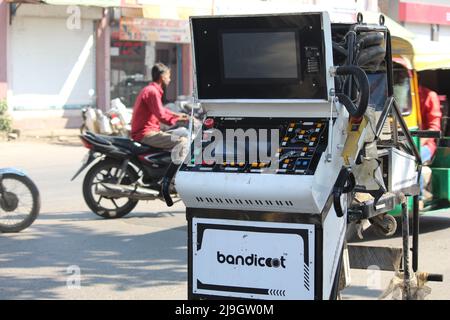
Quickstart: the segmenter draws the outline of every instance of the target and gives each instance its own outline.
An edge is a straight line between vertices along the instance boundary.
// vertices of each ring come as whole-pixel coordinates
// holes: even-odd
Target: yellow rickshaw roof
[[[417,71],[429,70],[438,69],[450,69],[450,43],[445,43],[432,41],[420,40],[414,40],[414,66]]]

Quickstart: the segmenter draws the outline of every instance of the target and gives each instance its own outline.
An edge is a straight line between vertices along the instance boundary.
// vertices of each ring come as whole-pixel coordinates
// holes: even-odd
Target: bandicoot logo
[[[262,267],[267,267],[280,268],[278,267],[286,268],[285,263],[286,259],[282,256],[279,258],[273,258],[259,257],[255,254],[251,254],[245,257],[240,255],[235,256],[233,255],[226,255],[226,256],[219,251],[217,251],[217,261],[222,264],[226,263],[234,265],[242,265]]]

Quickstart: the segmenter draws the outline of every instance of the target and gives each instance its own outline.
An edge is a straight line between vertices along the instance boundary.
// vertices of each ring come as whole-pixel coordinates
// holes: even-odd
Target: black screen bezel
[[[321,13],[302,14],[268,15],[222,17],[218,16],[210,17],[191,17],[192,39],[194,55],[196,83],[196,92],[199,100],[233,100],[237,99],[254,100],[296,100],[301,99],[328,100],[324,34],[322,17]],[[274,31],[279,30],[294,29],[298,32],[300,60],[300,77],[294,81],[290,79],[277,79],[277,81],[256,80],[244,82],[240,79],[233,81],[224,81],[220,51],[220,41],[219,32],[227,32],[231,30],[254,30],[257,29]],[[318,73],[312,74],[307,72],[307,63],[305,58],[305,47],[317,47],[320,54],[319,61],[320,68]]]

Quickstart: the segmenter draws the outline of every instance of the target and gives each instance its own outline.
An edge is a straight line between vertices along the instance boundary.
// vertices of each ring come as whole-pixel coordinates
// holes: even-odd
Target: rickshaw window
[[[407,69],[400,65],[401,64],[394,63],[393,74],[393,82],[394,96],[399,107],[403,115],[407,116],[411,113],[412,109],[411,86],[411,78],[409,73]]]
[[[370,86],[369,105],[374,106],[376,111],[382,111],[384,107],[387,96],[387,82],[386,73],[369,73],[367,74]]]

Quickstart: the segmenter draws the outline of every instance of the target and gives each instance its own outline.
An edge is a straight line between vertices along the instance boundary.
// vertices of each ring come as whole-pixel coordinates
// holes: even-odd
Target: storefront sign
[[[405,22],[409,22],[424,23],[433,24],[450,25],[450,6],[442,6],[431,4],[400,2],[399,5],[399,20]]]
[[[144,44],[143,42],[131,41],[112,41],[111,44],[111,49],[116,48],[114,49],[118,49],[116,56],[142,56],[142,55],[144,51]]]
[[[136,18],[130,18],[122,17],[120,21],[120,29],[119,40],[142,41],[166,42],[173,43],[190,43],[190,36],[189,21],[185,20],[148,19]]]

